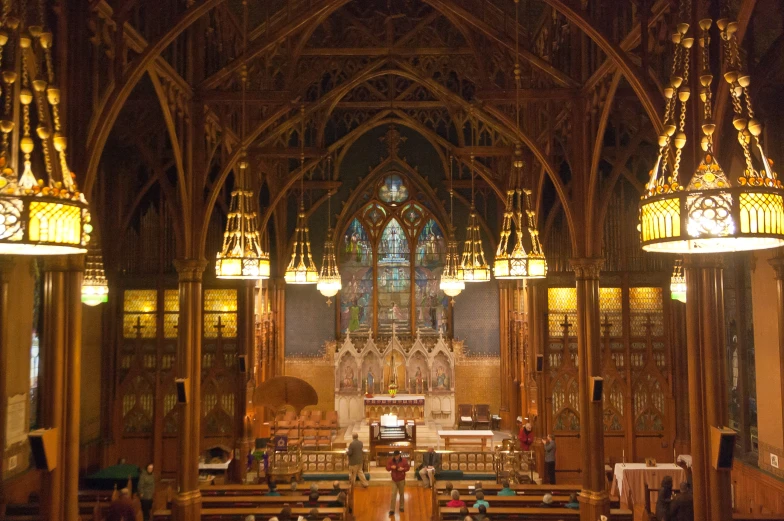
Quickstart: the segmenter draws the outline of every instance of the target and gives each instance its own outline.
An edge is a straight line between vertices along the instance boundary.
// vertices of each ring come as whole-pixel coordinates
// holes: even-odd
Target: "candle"
[[[622,460],[624,464],[625,462],[625,449],[623,449],[622,454],[623,452],[622,456]]]

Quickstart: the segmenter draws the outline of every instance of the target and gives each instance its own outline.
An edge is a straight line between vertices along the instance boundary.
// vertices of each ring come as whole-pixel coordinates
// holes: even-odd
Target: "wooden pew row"
[[[750,513],[746,514],[742,513],[733,513],[733,521],[784,521],[784,514],[766,514],[760,513],[754,514]]]
[[[268,521],[270,518],[278,516],[282,507],[277,507],[273,508],[269,507],[251,507],[247,508],[219,508],[211,509],[202,512],[201,516],[203,521],[244,521],[246,516],[251,515],[255,516],[256,521]],[[319,508],[319,519],[327,517],[335,521],[346,521],[346,514],[344,509],[338,508]],[[158,510],[153,513],[152,517],[153,521],[169,521],[173,520],[171,510]],[[299,516],[307,517],[311,509],[309,508],[295,507],[291,509],[294,520]]]
[[[485,495],[484,500],[488,502],[491,508],[498,507],[532,507],[539,506],[542,502],[542,496],[529,495],[525,496],[495,496]],[[566,495],[552,495],[555,506],[559,506],[568,502],[570,497]],[[444,507],[452,498],[447,495],[438,495],[437,500],[439,506]],[[476,500],[474,496],[461,495],[461,499],[469,506],[473,504]]]
[[[236,495],[266,494],[269,490],[268,484],[225,484],[223,485],[207,485],[200,487],[201,496]],[[310,484],[305,483],[299,485],[296,491],[291,490],[290,486],[286,484],[282,484],[277,487],[277,491],[283,496],[300,495],[308,495]],[[317,482],[320,494],[332,493],[332,482]],[[340,489],[348,494],[351,489],[350,485],[346,482],[340,482]]]
[[[235,496],[202,496],[202,508],[218,508],[241,503],[252,504],[260,506],[277,505],[281,506],[286,503],[292,505],[298,503],[307,503],[309,496],[263,496],[253,495]],[[337,500],[337,496],[319,496],[319,504],[325,504],[333,502]]]
[[[579,493],[581,489],[580,484],[558,484],[554,485],[544,484],[540,485],[536,484],[514,484],[509,487],[516,491],[528,493],[529,491],[533,493],[536,492],[543,494],[548,492],[562,493],[567,495],[573,492]],[[471,481],[452,481],[453,488],[457,490],[462,494],[473,493],[475,482]],[[487,494],[494,495],[504,487],[500,484],[496,483],[481,482],[483,491]],[[446,481],[437,481],[434,488],[440,492],[445,490]]]
[[[557,521],[561,520],[566,521],[572,521],[579,520],[580,514],[579,510],[568,509],[564,508],[531,508],[509,507],[498,507],[496,508],[488,509],[488,515],[493,521],[518,520],[545,521]],[[454,508],[444,507],[439,509],[438,516],[438,521],[462,521],[460,513],[461,508]],[[612,509],[610,516],[610,521],[633,521],[633,514],[630,510]],[[469,514],[473,515],[479,512],[477,508],[469,508]]]

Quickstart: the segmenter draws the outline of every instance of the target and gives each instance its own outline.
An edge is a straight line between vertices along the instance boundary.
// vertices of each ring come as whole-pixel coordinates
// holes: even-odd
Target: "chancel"
[[[777,162],[784,160],[784,2],[771,0],[1,0],[0,16],[0,519],[9,521],[394,520],[746,521],[784,519],[784,192]]]

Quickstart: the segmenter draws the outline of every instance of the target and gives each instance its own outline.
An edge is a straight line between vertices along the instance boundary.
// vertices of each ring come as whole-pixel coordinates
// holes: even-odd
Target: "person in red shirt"
[[[108,521],[136,521],[136,513],[134,505],[131,499],[131,493],[129,489],[123,488],[120,493],[120,497],[111,503],[107,510],[105,519]]]
[[[451,493],[451,499],[446,505],[447,507],[454,508],[461,508],[466,506],[466,503],[464,501],[460,500],[460,496],[458,490],[453,490]]]
[[[520,427],[518,437],[522,451],[530,451],[535,439],[532,431],[532,427],[530,423],[526,423],[525,425],[522,425],[522,417],[518,417],[518,426]]]
[[[390,516],[394,515],[396,497],[400,495],[399,508],[399,512],[404,512],[404,492],[406,471],[410,470],[410,463],[403,457],[402,457],[399,450],[395,450],[392,458],[387,461],[386,470],[391,473],[392,483],[392,493],[389,514]]]

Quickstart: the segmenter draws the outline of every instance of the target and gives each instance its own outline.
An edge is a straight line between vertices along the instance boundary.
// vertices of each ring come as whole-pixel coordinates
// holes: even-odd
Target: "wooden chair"
[[[491,421],[490,406],[486,404],[479,404],[475,406],[475,428],[479,429],[483,428],[490,429]]]
[[[469,404],[458,404],[458,413],[457,424],[458,430],[464,427],[469,429],[473,429],[475,420],[474,419],[473,406]]]
[[[304,429],[303,432],[303,436],[301,446],[306,449],[316,450],[318,447],[318,431],[314,429]]]

